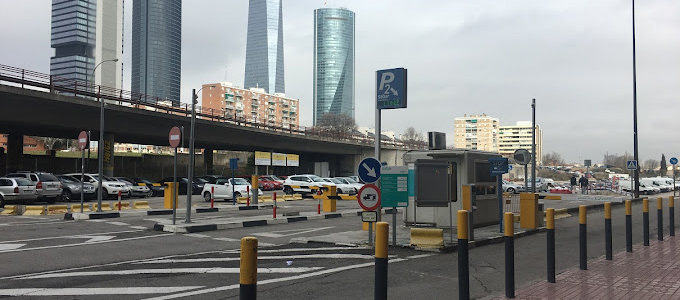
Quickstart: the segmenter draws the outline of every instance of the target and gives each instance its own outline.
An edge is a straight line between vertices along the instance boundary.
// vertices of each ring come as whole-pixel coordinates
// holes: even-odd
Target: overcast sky
[[[383,129],[402,133],[409,125],[423,131],[446,131],[449,144],[453,144],[453,119],[464,114],[486,114],[500,119],[501,125],[513,125],[516,121],[531,120],[531,98],[537,98],[537,121],[544,133],[544,153],[557,151],[569,162],[581,162],[585,158],[601,163],[604,153],[633,153],[633,89],[631,0],[441,0],[418,1],[408,0],[328,0],[283,0],[283,14],[286,96],[300,99],[300,126],[312,126],[313,10],[322,7],[346,7],[356,13],[356,118],[359,126],[374,126],[375,70],[405,66],[409,70],[408,109],[383,111]],[[636,2],[638,119],[640,159],[680,156],[680,117],[680,0],[646,0]],[[242,87],[244,77],[248,0],[185,0],[183,4],[182,57],[182,101],[188,102],[192,88],[200,88],[201,84],[226,80]],[[0,64],[9,65],[49,73],[50,41],[50,0],[4,0],[0,16]],[[132,0],[125,2],[125,64],[130,65]],[[130,87],[130,68],[126,68],[124,90]]]

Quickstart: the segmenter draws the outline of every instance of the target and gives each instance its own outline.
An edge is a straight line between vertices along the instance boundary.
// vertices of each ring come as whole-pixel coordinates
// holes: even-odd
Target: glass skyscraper
[[[249,4],[247,40],[244,88],[258,87],[262,88],[269,93],[285,93],[283,50],[282,0],[250,0]]]
[[[54,55],[50,61],[50,74],[63,79],[75,79],[90,83],[95,79],[93,83],[109,87],[120,88],[121,73],[119,64],[111,62],[103,64],[96,69],[96,74],[92,73],[94,67],[102,61],[120,58],[122,50],[122,0],[52,0],[51,29],[51,45],[55,50]]]
[[[315,126],[321,116],[328,113],[337,114],[345,114],[354,118],[355,72],[355,13],[344,8],[323,8],[314,10],[314,63],[313,86],[314,110],[313,121]]]
[[[160,98],[166,101],[171,101],[174,106],[178,106],[180,102],[181,64],[181,18],[182,0],[133,0],[132,38],[132,57],[131,88],[133,92]]]

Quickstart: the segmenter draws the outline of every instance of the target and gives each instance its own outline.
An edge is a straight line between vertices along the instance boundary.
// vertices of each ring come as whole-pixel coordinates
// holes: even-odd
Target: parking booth
[[[172,202],[173,197],[172,199],[173,182],[165,182],[164,195],[164,209],[173,209]],[[178,189],[179,183],[178,181],[177,186],[174,186],[175,198],[175,208],[177,208],[178,194]]]
[[[443,150],[429,150],[411,151],[404,154],[404,162],[409,168],[409,183],[413,187],[409,196],[409,204],[404,215],[404,221],[407,226],[427,226],[439,228],[448,228],[455,227],[457,223],[457,211],[464,209],[472,212],[469,219],[470,224],[469,228],[498,224],[499,220],[499,209],[496,177],[490,175],[489,158],[500,157],[500,154],[485,151],[462,149],[447,149]]]

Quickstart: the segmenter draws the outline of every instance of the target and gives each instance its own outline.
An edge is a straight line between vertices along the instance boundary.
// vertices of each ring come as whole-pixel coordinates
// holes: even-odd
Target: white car
[[[334,186],[335,184],[324,180],[319,176],[308,174],[303,175],[292,175],[287,177],[284,181],[284,186],[283,191],[285,194],[302,193],[312,193],[312,187]]]
[[[525,190],[524,186],[520,184],[511,183],[511,182],[504,180],[502,182],[502,186],[503,192],[512,193],[517,193],[524,192]]]
[[[336,190],[337,194],[345,194],[354,195],[358,193],[358,191],[355,187],[340,180],[335,178],[323,178],[324,180],[328,182],[333,183],[336,185]]]
[[[215,184],[206,183],[201,194],[206,202],[210,202],[212,197],[215,200],[233,200],[233,197],[237,198],[247,196],[251,196],[252,198],[253,190],[251,184],[243,178],[235,178],[231,179],[217,179]],[[257,189],[258,195],[263,195],[263,192],[259,189]]]
[[[107,180],[107,178],[103,177],[102,186],[103,184],[103,189],[102,198],[107,199],[105,198],[117,199],[118,193],[120,191],[123,197],[130,197],[130,192],[129,187],[125,184],[121,182],[112,180]],[[95,194],[97,194],[99,185],[98,179],[98,174],[84,174],[84,181],[90,183],[94,185],[96,190]],[[81,175],[80,173],[71,173],[64,175],[72,176],[79,179]]]
[[[352,177],[334,177],[337,179],[343,182],[343,183],[351,185],[357,189],[357,191],[363,187],[364,185],[364,184],[354,180]]]

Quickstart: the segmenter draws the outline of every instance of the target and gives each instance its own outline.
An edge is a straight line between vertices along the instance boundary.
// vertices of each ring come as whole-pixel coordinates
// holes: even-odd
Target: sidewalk
[[[680,237],[665,236],[664,241],[650,240],[650,246],[634,245],[633,253],[622,252],[615,254],[612,261],[607,261],[603,257],[588,263],[588,270],[581,270],[577,267],[568,270],[556,276],[556,283],[540,282],[523,287],[516,291],[516,299],[676,299],[680,298],[680,254],[676,251],[680,249]],[[491,299],[507,299],[502,296]]]

